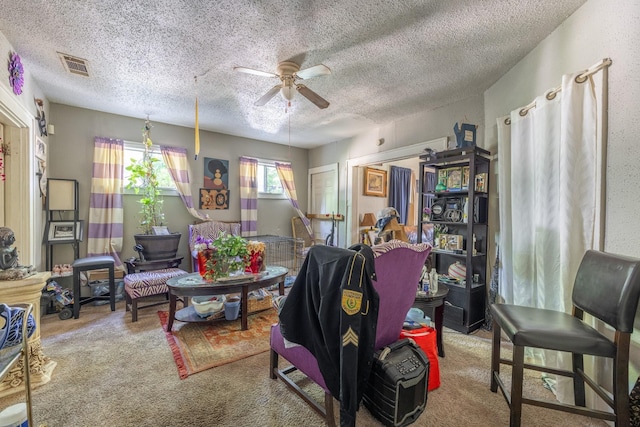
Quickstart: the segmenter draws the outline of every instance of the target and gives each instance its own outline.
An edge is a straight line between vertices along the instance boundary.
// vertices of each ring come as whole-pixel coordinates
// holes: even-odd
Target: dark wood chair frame
[[[500,389],[510,409],[510,427],[521,426],[522,404],[546,408],[615,422],[616,427],[629,427],[630,419],[628,380],[630,343],[634,319],[640,295],[640,260],[593,251],[587,251],[578,271],[574,287],[572,317],[583,322],[585,311],[616,330],[612,341],[587,326],[586,337],[594,337],[594,348],[578,352],[572,345],[570,334],[564,335],[564,342],[558,345],[557,336],[555,343],[547,346],[538,345],[534,347],[572,353],[572,370],[555,369],[523,362],[525,347],[534,345],[513,345],[512,359],[501,358],[501,340],[503,329],[510,340],[524,343],[544,341],[545,330],[536,327],[545,322],[536,322],[531,330],[519,330],[518,325],[527,323],[524,314],[532,317],[547,316],[555,312],[549,310],[512,306],[506,312],[500,304],[492,305],[493,321],[493,332],[491,366],[491,391],[496,392]],[[574,405],[523,397],[524,369],[573,378]],[[584,372],[583,353],[613,359],[613,397]],[[613,413],[585,407],[585,383],[612,409]],[[507,388],[500,376],[500,364],[512,365],[511,392]],[[613,350],[596,349],[595,341],[600,339]],[[571,333],[583,333],[582,327],[572,329]],[[603,287],[604,297],[601,291],[593,291],[594,287]]]

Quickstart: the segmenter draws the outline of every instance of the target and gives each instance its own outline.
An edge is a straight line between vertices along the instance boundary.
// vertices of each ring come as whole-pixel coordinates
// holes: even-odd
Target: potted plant
[[[195,250],[198,251],[198,269],[202,277],[206,280],[216,280],[220,278],[244,272],[246,267],[251,263],[251,255],[248,243],[243,237],[225,233],[223,232],[214,240],[209,239],[198,236],[194,246]]]
[[[136,194],[141,194],[139,202],[141,207],[140,214],[140,227],[144,233],[134,235],[137,249],[146,260],[154,260],[172,258],[176,256],[180,239],[181,233],[156,234],[157,227],[165,226],[165,218],[163,210],[163,200],[154,164],[160,160],[154,157],[151,152],[152,142],[149,136],[151,127],[149,120],[147,118],[143,132],[144,153],[141,160],[132,159],[131,164],[125,168],[131,174],[127,185],[127,189],[133,189]]]

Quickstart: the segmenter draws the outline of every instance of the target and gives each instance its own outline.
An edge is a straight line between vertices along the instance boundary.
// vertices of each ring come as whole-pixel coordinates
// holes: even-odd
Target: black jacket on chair
[[[315,357],[328,389],[334,397],[341,402],[340,418],[341,426],[355,426],[355,416],[365,388],[371,369],[376,337],[379,297],[372,284],[375,274],[373,253],[370,247],[363,245],[356,245],[348,249],[320,245],[316,245],[311,248],[279,314],[281,332],[284,338],[307,348]]]

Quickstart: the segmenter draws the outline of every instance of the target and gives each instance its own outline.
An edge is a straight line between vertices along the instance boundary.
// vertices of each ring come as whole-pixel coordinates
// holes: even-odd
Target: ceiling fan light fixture
[[[287,101],[291,101],[295,95],[295,91],[292,85],[283,85],[280,91],[281,96]]]

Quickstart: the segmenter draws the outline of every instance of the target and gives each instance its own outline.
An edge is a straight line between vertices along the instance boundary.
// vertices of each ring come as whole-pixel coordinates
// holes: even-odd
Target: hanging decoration
[[[10,55],[9,68],[8,66],[9,74],[9,81],[14,93],[14,94],[18,95],[22,94],[22,89],[24,82],[23,73],[24,75],[24,69],[19,55],[15,52]]]
[[[2,137],[0,137],[0,181],[5,181],[6,179],[4,162],[5,152],[5,145],[2,140]]]
[[[198,109],[198,100],[196,96],[195,107],[195,153],[194,160],[197,160],[199,154],[200,148],[199,128]]]
[[[199,154],[200,148],[199,125],[198,107],[197,86],[197,76],[194,76],[195,83],[196,87],[195,113],[195,153],[194,160],[197,160]]]
[[[45,114],[43,104],[43,99],[34,98],[34,102],[37,108],[37,112],[36,119],[37,119],[40,132],[40,136],[48,136],[47,129]]]

